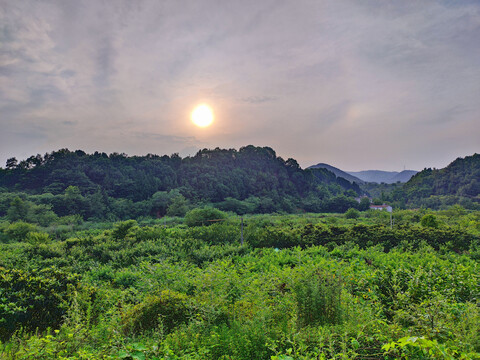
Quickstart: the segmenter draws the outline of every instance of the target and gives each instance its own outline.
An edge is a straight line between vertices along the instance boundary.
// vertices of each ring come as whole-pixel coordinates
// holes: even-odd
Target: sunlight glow
[[[204,104],[197,106],[193,111],[191,115],[192,122],[196,125],[200,127],[207,127],[212,124],[214,118],[213,115],[212,109],[208,106]]]

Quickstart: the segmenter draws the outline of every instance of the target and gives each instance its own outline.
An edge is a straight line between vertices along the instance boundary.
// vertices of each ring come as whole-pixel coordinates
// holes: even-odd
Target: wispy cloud
[[[241,101],[252,104],[259,104],[267,102],[269,102],[277,100],[277,97],[271,96],[248,96],[250,97],[245,97],[241,99]]]
[[[103,2],[91,1],[45,1],[23,0],[7,2],[0,1],[0,144],[0,162],[11,156],[20,157],[61,147],[133,153],[170,153],[198,147],[239,146],[251,143],[271,145],[283,156],[297,158],[303,166],[324,162],[352,170],[371,167],[395,170],[407,163],[413,168],[444,165],[443,160],[478,151],[480,104],[480,4],[476,1],[385,2],[376,0],[356,1],[287,2],[272,0],[221,1],[157,0]],[[216,112],[215,125],[207,131],[200,131],[191,125],[188,118],[192,107],[200,102],[209,102]],[[378,143],[386,144],[379,153]]]

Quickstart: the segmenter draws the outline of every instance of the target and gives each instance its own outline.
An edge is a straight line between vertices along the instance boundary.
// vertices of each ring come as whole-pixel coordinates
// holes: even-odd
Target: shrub
[[[428,215],[424,215],[421,220],[421,225],[424,227],[438,228],[439,224],[437,218],[432,214],[426,214]]]
[[[29,232],[26,236],[26,241],[31,244],[34,245],[45,244],[49,242],[50,240],[49,235],[45,233],[37,232]]]
[[[341,298],[342,285],[339,278],[335,274],[321,273],[317,271],[310,275],[306,274],[306,277],[300,280],[294,287],[295,297],[297,306],[298,326],[334,324],[340,323],[342,319]]]
[[[359,211],[358,210],[353,208],[349,208],[345,213],[345,218],[348,219],[357,219],[360,215]]]
[[[129,230],[135,226],[137,226],[137,221],[133,220],[128,220],[116,224],[112,232],[113,239],[114,238],[118,240],[123,239],[126,237],[126,236]]]
[[[134,286],[137,282],[139,278],[139,276],[135,273],[129,270],[123,270],[123,271],[116,274],[114,278],[114,285],[118,287],[122,287],[127,288]]]
[[[0,267],[0,340],[7,340],[14,332],[21,327],[27,331],[44,330],[50,327],[57,328],[61,323],[67,311],[69,298],[72,289],[78,285],[79,280],[78,276],[49,268],[39,271],[7,270]]]
[[[123,328],[126,333],[140,334],[143,331],[153,330],[161,325],[166,333],[171,332],[176,326],[187,321],[189,313],[188,304],[188,296],[171,290],[164,290],[160,295],[148,297],[141,303],[128,312],[123,320]]]
[[[11,223],[4,231],[11,240],[16,241],[20,241],[25,240],[26,237],[29,232],[34,232],[38,229],[35,225],[27,223],[22,221]]]
[[[296,229],[287,228],[270,226],[262,230],[256,237],[249,240],[249,243],[254,247],[264,247],[287,248],[302,245],[304,244],[301,241],[300,232]]]
[[[190,227],[196,226],[207,225],[215,224],[215,220],[223,220],[227,218],[226,213],[214,208],[209,207],[200,208],[194,209],[188,212],[185,216],[185,224]]]

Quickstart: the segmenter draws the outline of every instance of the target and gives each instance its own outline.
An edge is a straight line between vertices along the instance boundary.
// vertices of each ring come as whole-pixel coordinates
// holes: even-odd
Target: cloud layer
[[[19,158],[64,147],[93,151],[170,154],[176,151],[186,155],[204,147],[237,147],[249,144],[272,146],[281,156],[297,158],[303,167],[324,161],[346,170],[374,169],[399,170],[404,168],[443,167],[456,158],[480,151],[480,6],[477,1],[428,1],[420,2],[348,1],[220,1],[216,0],[196,1],[14,1],[0,0],[0,162],[12,156]],[[215,109],[216,122],[210,129],[197,129],[189,122],[189,115],[195,104],[207,102]]]

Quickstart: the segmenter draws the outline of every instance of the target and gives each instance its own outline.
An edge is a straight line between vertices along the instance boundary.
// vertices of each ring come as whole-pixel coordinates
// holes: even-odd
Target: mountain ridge
[[[326,169],[331,172],[335,174],[337,177],[341,177],[348,181],[353,183],[354,182],[358,184],[363,184],[364,182],[363,180],[340,169],[325,163],[319,163],[306,168],[309,169],[316,169],[321,168]]]
[[[415,175],[419,171],[409,170],[404,170],[400,172],[396,171],[369,170],[368,170],[363,171],[359,171],[355,172],[351,171],[347,171],[345,172],[360,179],[366,182],[385,183],[390,184],[398,182],[406,183],[411,177]]]

